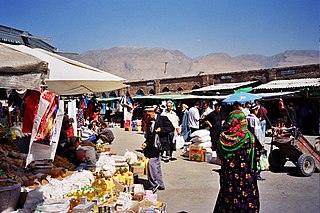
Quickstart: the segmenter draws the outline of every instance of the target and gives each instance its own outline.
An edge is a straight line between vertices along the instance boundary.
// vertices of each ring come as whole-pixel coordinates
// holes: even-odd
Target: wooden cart
[[[316,168],[320,171],[320,154],[312,144],[295,128],[279,128],[275,127],[273,130],[273,134],[271,144],[271,148],[269,158],[269,162],[271,171],[277,171],[281,170],[284,166],[287,160],[292,161],[296,166],[300,175],[303,176],[311,176],[314,172]],[[274,146],[278,147],[280,149],[274,149]]]

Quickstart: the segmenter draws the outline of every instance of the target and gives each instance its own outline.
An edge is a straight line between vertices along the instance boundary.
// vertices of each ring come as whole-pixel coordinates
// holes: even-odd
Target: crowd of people
[[[190,108],[186,103],[181,103],[177,107],[173,101],[161,102],[163,104],[144,107],[142,118],[142,129],[146,140],[141,144],[145,157],[149,158],[148,165],[148,179],[153,192],[166,189],[162,176],[161,165],[161,160],[167,163],[177,159],[172,156],[176,148],[176,139],[181,136],[184,141],[190,141],[190,135],[196,131],[202,129],[210,130],[211,146],[212,150],[216,152],[221,161],[220,178],[220,189],[214,212],[259,212],[259,192],[257,182],[265,180],[260,174],[259,164],[261,152],[266,154],[264,147],[267,122],[270,124],[267,114],[268,112],[263,103],[256,99],[253,103],[246,102],[244,105],[237,101],[233,103],[232,107],[216,102],[213,103],[196,101]],[[85,153],[79,147],[82,142],[93,143],[94,145],[98,141],[111,144],[114,139],[114,135],[108,126],[108,122],[101,121],[101,119],[96,119],[98,113],[92,113],[93,119],[85,120],[80,137],[75,137],[72,128],[73,119],[69,118],[65,116],[60,136],[57,153],[68,158],[72,162],[78,164],[82,162],[86,162]],[[287,107],[289,119],[293,122],[289,125],[299,125],[296,112],[292,104]]]
[[[213,110],[208,102],[203,103],[202,111],[200,111],[200,102],[195,102],[193,106],[189,109],[188,105],[181,103],[181,109],[180,118],[174,110],[173,101],[167,101],[165,105],[145,107],[145,112],[146,116],[145,139],[141,147],[144,151],[145,156],[150,159],[148,167],[149,171],[148,178],[151,188],[154,192],[158,190],[164,190],[165,186],[162,178],[161,165],[161,159],[168,163],[172,158],[172,153],[176,150],[174,141],[177,136],[182,136],[187,142],[190,138],[190,134],[200,129],[208,129],[210,133],[212,145],[212,150],[216,151],[222,163],[220,173],[220,190],[214,212],[255,212],[259,211],[259,194],[257,180],[265,180],[260,175],[258,163],[259,163],[260,153],[264,150],[265,130],[263,127],[267,118],[267,111],[257,100],[254,104],[246,103],[244,107],[240,102],[233,102],[233,109],[227,117],[223,111],[221,103],[215,103]]]

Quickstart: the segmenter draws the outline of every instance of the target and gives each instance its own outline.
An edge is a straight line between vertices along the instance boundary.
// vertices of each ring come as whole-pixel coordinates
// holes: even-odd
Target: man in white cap
[[[248,129],[254,136],[255,140],[255,144],[258,150],[259,150],[257,154],[259,158],[260,156],[260,152],[264,149],[264,145],[263,134],[260,123],[260,121],[257,116],[259,108],[258,105],[254,104],[253,103],[250,109],[250,113],[246,118]],[[266,180],[260,176],[260,172],[261,172],[258,168],[257,180],[264,181],[262,180]]]
[[[149,122],[148,122],[145,134],[145,142],[141,146],[144,152],[145,157],[149,158],[148,165],[148,178],[151,188],[154,194],[158,190],[164,190],[165,186],[162,178],[161,163],[161,159],[160,152],[161,154],[163,144],[168,144],[168,133],[175,130],[171,122],[168,118],[169,117],[156,114],[154,107],[146,107],[145,109]]]
[[[174,159],[172,156],[174,151],[176,151],[176,147],[175,140],[176,135],[181,135],[180,129],[179,126],[179,119],[177,115],[173,110],[173,102],[169,100],[166,104],[166,109],[161,115],[167,116],[170,121],[175,129],[175,131],[169,133],[169,144],[166,144],[164,148],[162,158],[164,158],[164,161],[167,162]]]

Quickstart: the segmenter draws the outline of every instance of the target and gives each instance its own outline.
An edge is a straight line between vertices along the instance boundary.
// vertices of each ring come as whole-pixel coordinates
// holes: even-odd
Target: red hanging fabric
[[[38,108],[40,99],[40,91],[30,90],[25,98],[24,114],[23,119],[23,123],[22,132],[25,133],[32,133],[33,123],[34,125],[34,119],[37,113]]]

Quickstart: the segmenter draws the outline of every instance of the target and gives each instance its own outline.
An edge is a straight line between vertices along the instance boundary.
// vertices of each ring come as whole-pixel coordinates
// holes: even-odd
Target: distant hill
[[[92,50],[79,55],[73,55],[68,57],[119,76],[129,80],[136,80],[174,77],[198,75],[200,73],[208,74],[221,73],[279,67],[319,63],[319,51],[311,50],[289,50],[272,56],[254,55],[243,55],[232,57],[225,53],[214,53],[193,59],[179,51],[160,48],[128,47],[112,47],[114,48],[104,49]]]

